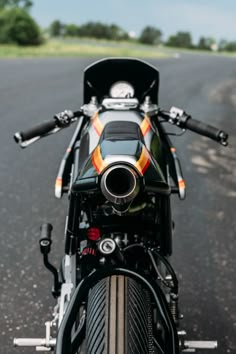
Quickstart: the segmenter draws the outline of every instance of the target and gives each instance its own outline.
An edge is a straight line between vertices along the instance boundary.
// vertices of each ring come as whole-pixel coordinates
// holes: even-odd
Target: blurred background
[[[173,218],[175,222],[173,263],[180,281],[180,305],[184,318],[180,327],[188,332],[188,339],[218,340],[219,344],[216,354],[236,353],[235,235],[236,231],[236,145],[236,29],[235,22],[236,4],[234,0],[200,0],[196,1],[186,0],[111,1],[41,0],[0,0],[0,105],[1,109],[0,150],[0,271],[1,278],[0,317],[0,354],[33,353],[32,349],[14,349],[12,343],[14,337],[44,337],[44,323],[50,319],[55,303],[51,295],[52,279],[45,269],[38,249],[39,227],[45,221],[54,225],[51,261],[58,266],[63,253],[64,225],[67,208],[67,196],[60,201],[54,199],[54,184],[60,162],[74,129],[73,127],[39,142],[24,151],[14,144],[12,137],[14,133],[51,118],[56,113],[66,109],[76,110],[83,102],[83,70],[92,62],[105,56],[132,56],[144,59],[159,69],[161,78],[159,97],[160,106],[168,110],[172,105],[183,108],[195,118],[224,129],[230,134],[229,147],[225,148],[209,140],[187,131],[182,137],[173,138],[180,158],[187,185],[187,198],[183,203],[173,196]]]
[[[119,2],[104,0],[98,3],[93,0],[89,0],[84,3],[75,0],[63,1],[52,0],[49,2],[45,0],[0,0],[0,22],[1,26],[0,37],[0,50],[1,56],[12,57],[23,55],[31,56],[86,55],[101,55],[105,54],[114,55],[122,54],[129,55],[137,54],[150,57],[165,54],[168,48],[182,48],[197,51],[236,53],[236,48],[234,11],[236,6],[234,0],[227,0],[223,3],[219,0],[214,1],[214,5],[210,0],[206,1],[201,0],[197,2],[182,0],[177,2],[173,0],[163,1],[150,0],[145,4],[140,0],[120,0]]]

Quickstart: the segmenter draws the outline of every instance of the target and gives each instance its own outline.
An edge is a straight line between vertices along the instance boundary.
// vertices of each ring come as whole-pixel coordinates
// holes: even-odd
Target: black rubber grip
[[[46,122],[45,122],[38,125],[33,128],[30,129],[23,132],[16,133],[14,136],[14,138],[17,143],[26,141],[38,136],[41,136],[49,132],[55,128],[56,126],[56,120],[51,120]]]
[[[40,239],[51,239],[51,234],[53,229],[52,225],[48,223],[45,223],[41,225],[40,229],[41,233],[40,237],[42,238]]]
[[[212,126],[206,124],[200,121],[190,118],[185,122],[184,127],[187,129],[199,134],[210,138],[216,141],[221,141],[223,137],[227,140],[228,135],[221,130]],[[221,135],[223,134],[224,136]]]

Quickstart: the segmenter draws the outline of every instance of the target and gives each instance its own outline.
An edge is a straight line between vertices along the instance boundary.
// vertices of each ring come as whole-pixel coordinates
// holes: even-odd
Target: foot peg
[[[186,341],[188,340],[184,341],[184,347],[183,352],[196,352],[194,351],[199,350],[206,349],[204,350],[216,349],[217,347],[217,341]]]
[[[43,223],[40,228],[41,232],[41,237],[39,242],[40,248],[40,252],[42,253],[45,267],[53,274],[54,278],[54,285],[52,290],[52,294],[54,297],[58,297],[60,295],[61,285],[59,281],[58,272],[56,268],[49,262],[48,257],[49,252],[50,254],[52,241],[51,238],[51,233],[53,228],[51,224],[47,223]]]
[[[51,239],[51,233],[53,229],[52,225],[48,223],[43,223],[40,228],[41,233],[40,242],[39,240],[40,248],[40,252],[44,255],[46,255],[50,253],[51,249],[52,240]]]
[[[42,352],[48,351],[52,351],[53,347],[54,349],[56,345],[56,339],[53,338],[52,339],[50,334],[52,325],[54,325],[50,322],[46,322],[45,324],[46,328],[46,334],[45,338],[14,338],[14,340],[13,342],[15,347],[23,347],[21,346],[28,347],[36,347],[36,351],[44,351]]]
[[[219,346],[218,345],[217,341],[193,341],[185,340],[186,332],[187,331],[178,331],[178,334],[180,339],[180,343],[181,353],[183,352],[184,353],[191,352],[191,353],[195,352],[199,350],[206,350],[215,349]]]

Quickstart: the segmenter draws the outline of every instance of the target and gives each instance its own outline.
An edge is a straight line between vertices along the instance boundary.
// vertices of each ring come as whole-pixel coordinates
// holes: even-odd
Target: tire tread
[[[142,286],[132,279],[124,276],[111,276],[100,281],[90,290],[87,307],[86,336],[86,354],[149,354],[153,353],[151,308],[150,297],[147,291],[142,288]]]

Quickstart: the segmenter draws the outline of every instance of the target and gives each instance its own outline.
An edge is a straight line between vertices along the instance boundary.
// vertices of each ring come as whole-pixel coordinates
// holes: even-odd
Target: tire
[[[130,278],[123,276],[112,276],[102,280],[91,289],[88,297],[87,310],[86,333],[86,354],[147,354],[154,353],[153,347],[152,330],[152,316],[150,298],[148,292],[141,287],[137,282]]]

